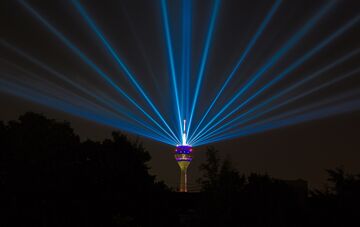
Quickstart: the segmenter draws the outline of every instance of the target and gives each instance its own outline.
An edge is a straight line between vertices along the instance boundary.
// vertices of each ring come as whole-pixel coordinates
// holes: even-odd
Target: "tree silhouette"
[[[157,206],[156,200],[161,204],[161,198],[156,193],[166,194],[167,190],[164,184],[155,182],[155,176],[151,176],[148,172],[147,162],[151,159],[150,155],[138,140],[132,142],[124,135],[119,132],[113,132],[112,138],[99,142],[88,140],[82,143],[68,122],[59,122],[39,114],[27,113],[19,117],[18,121],[11,121],[6,124],[0,122],[1,147],[0,158],[0,170],[2,205],[8,211],[0,221],[0,226],[119,226],[122,220],[133,220],[128,222],[129,226],[151,223],[157,225],[169,221],[165,218],[158,218],[153,207],[167,214],[168,209]]]
[[[198,181],[202,186],[203,188],[201,189],[206,190],[210,190],[216,187],[218,183],[217,180],[219,172],[220,166],[220,158],[218,157],[218,153],[219,151],[212,147],[209,147],[206,153],[206,162],[200,165],[199,169],[203,172],[203,178],[199,178]]]
[[[99,141],[81,141],[68,122],[60,122],[35,113],[25,113],[17,121],[0,122],[0,205],[3,211],[0,215],[0,226],[91,226],[259,226],[293,227],[304,226],[357,226],[359,222],[360,186],[360,175],[347,174],[343,168],[328,169],[328,184],[326,190],[313,190],[307,198],[307,186],[302,188],[304,182],[300,180],[290,182],[273,178],[267,174],[250,173],[247,177],[232,166],[229,156],[223,160],[219,156],[219,151],[210,146],[206,153],[206,162],[200,166],[203,176],[199,181],[203,190],[199,193],[181,193],[171,192],[163,182],[157,182],[155,176],[150,175],[148,163],[152,158],[139,140],[132,141],[125,135],[119,132],[113,132],[110,138]]]
[[[201,215],[200,224],[210,226],[300,226],[303,222],[303,213],[296,201],[296,195],[292,189],[283,181],[271,178],[268,174],[257,174],[253,173],[246,177],[238,172],[232,165],[229,157],[222,161],[218,156],[218,151],[213,148],[209,148],[206,154],[207,158],[206,162],[199,168],[203,172],[203,176],[200,180],[205,195],[199,207],[199,212]]]

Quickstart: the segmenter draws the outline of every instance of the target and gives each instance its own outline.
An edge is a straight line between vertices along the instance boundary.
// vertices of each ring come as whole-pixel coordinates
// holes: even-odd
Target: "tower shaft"
[[[182,192],[187,192],[187,169],[190,163],[191,162],[185,161],[178,161],[178,164],[180,168],[180,180],[179,191]]]

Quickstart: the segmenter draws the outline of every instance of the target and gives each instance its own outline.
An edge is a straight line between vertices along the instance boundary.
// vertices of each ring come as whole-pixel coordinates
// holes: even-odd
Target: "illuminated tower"
[[[186,133],[185,128],[186,121],[184,119],[184,131],[182,137],[182,143],[181,145],[177,145],[175,152],[175,158],[180,168],[181,173],[180,178],[180,184],[179,191],[182,192],[187,192],[187,169],[190,164],[192,157],[191,152],[192,154],[192,148],[191,146],[187,144],[187,137]]]

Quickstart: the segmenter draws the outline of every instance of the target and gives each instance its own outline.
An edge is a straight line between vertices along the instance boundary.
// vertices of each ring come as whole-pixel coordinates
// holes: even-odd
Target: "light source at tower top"
[[[186,128],[186,119],[184,119],[183,124],[184,125],[182,137],[182,145],[185,145],[183,146],[187,145],[187,141]]]

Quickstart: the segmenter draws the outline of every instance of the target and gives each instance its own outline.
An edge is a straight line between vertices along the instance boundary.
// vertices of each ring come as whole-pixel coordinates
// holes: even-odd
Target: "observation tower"
[[[184,120],[184,129],[182,137],[182,144],[176,146],[175,154],[174,155],[177,162],[180,168],[180,181],[179,192],[187,192],[187,169],[192,159],[192,154],[191,156],[192,150],[192,146],[188,145],[187,142],[187,138],[185,126],[186,126],[186,120]]]

